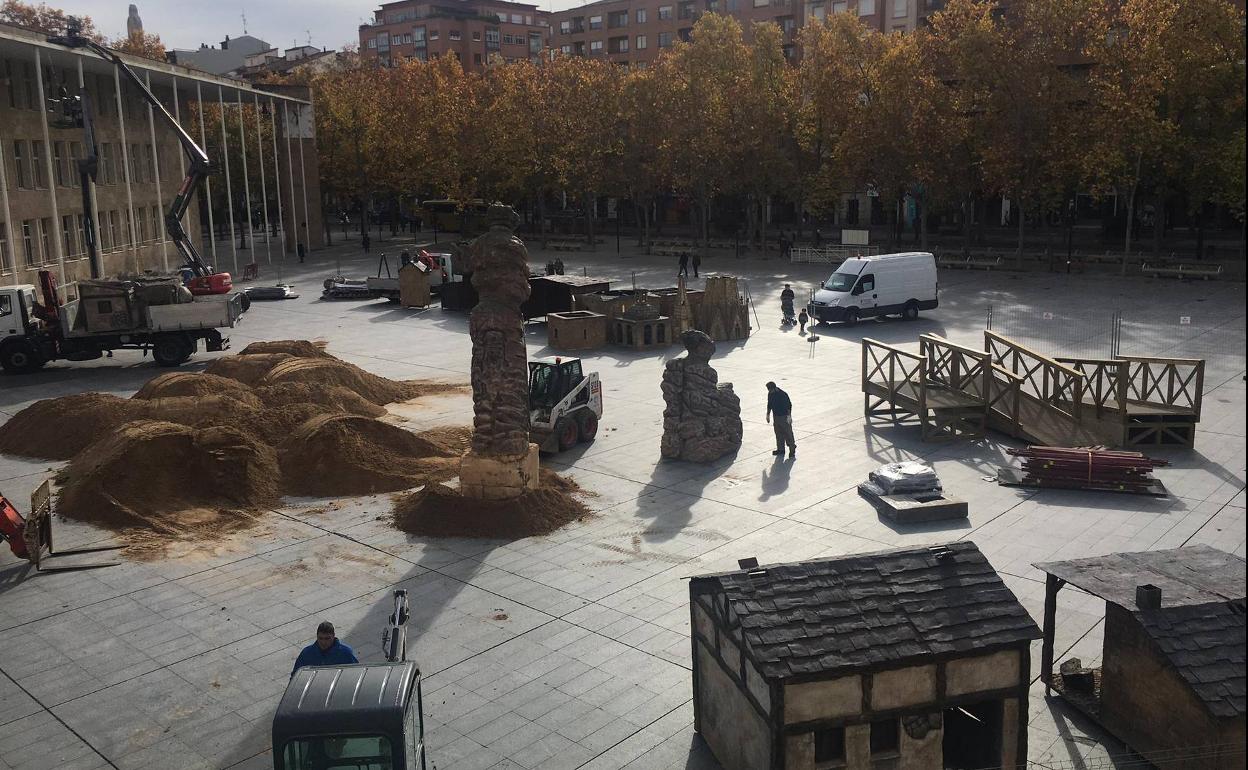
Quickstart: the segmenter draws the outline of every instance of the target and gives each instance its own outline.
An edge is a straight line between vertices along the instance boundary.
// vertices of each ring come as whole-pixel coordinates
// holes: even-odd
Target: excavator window
[[[286,744],[283,754],[284,767],[290,770],[397,770],[394,765],[390,741],[386,736],[365,736],[313,737],[291,740]]]

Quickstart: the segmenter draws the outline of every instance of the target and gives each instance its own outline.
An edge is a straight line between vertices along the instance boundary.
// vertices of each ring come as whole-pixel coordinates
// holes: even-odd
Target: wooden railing
[[[987,406],[990,411],[994,411],[1004,416],[1011,426],[1008,432],[1018,437],[1020,431],[1020,409],[1023,378],[997,364],[992,364],[990,368],[989,389],[987,396]]]
[[[1119,355],[1119,359],[1127,364],[1126,383],[1124,401],[1164,408],[1176,408],[1191,411],[1199,420],[1202,403],[1205,360],[1201,359],[1185,359]]]
[[[1128,362],[1118,359],[1091,359],[1058,357],[1056,360],[1073,368],[1084,375],[1084,402],[1093,407],[1098,418],[1110,413],[1114,414],[1120,419],[1125,419],[1128,390]]]
[[[985,348],[991,356],[992,363],[1021,378],[1021,392],[1040,401],[1046,408],[1074,420],[1079,420],[1083,404],[1084,375],[1077,370],[1036,352],[1004,336],[985,329]]]
[[[869,338],[862,338],[862,389],[864,393],[873,393],[891,402],[896,400],[899,394],[907,400],[917,400],[920,415],[926,407],[926,374],[924,357]]]
[[[990,392],[991,362],[989,353],[960,345],[934,334],[922,334],[920,338],[920,354],[926,361],[926,382],[928,387],[939,385],[975,398],[983,402],[988,398]]]

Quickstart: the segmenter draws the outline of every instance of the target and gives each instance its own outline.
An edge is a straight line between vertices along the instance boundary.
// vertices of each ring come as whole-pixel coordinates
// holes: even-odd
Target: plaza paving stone
[[[1203,543],[1245,555],[1244,285],[1056,274],[942,273],[941,306],[914,323],[869,322],[852,329],[820,327],[816,343],[779,326],[779,290],[788,281],[803,292],[826,276],[827,268],[718,254],[704,258],[704,268],[746,277],[759,320],[750,340],[721,344],[713,363],[742,399],[745,434],[740,452],[708,466],[658,462],[662,365],[680,349],[644,354],[610,348],[585,354],[586,369],[602,375],[606,408],[598,440],[547,461],[587,490],[592,516],[544,537],[515,540],[427,539],[407,535],[388,525],[389,495],[340,499],[329,511],[319,499],[291,498],[245,535],[161,561],[142,561],[90,572],[35,575],[5,551],[0,561],[0,768],[259,768],[270,766],[269,723],[296,653],[325,617],[366,660],[381,660],[380,634],[395,586],[410,590],[410,655],[422,666],[430,768],[611,768],[700,770],[719,766],[692,729],[686,577],[735,567],[738,558],[789,561],[960,539],[974,539],[1035,619],[1041,616],[1045,583],[1032,562]],[[917,350],[917,335],[928,331],[979,347],[990,304],[1019,318],[1087,318],[1084,346],[1108,345],[1095,322],[1108,308],[1124,310],[1123,352],[1207,359],[1203,420],[1194,451],[1158,451],[1173,464],[1156,472],[1173,494],[1163,499],[999,487],[989,479],[1015,443],[996,434],[975,442],[923,443],[914,429],[866,425],[861,414],[859,341],[865,336]],[[470,362],[466,314],[401,310],[383,302],[320,302],[320,282],[336,264],[365,275],[376,263],[341,245],[281,274],[305,294],[299,301],[256,303],[232,337],[235,349],[261,339],[306,338],[324,341],[333,354],[386,377],[466,381]],[[854,489],[875,465],[907,458],[933,463],[949,492],[971,504],[967,520],[901,526],[882,520]],[[0,422],[38,399],[92,390],[128,395],[161,371],[135,353],[98,361],[53,365],[34,375],[0,379]],[[1048,767],[1105,766],[1125,749],[1042,692],[1033,663],[1029,726],[1030,760]],[[572,272],[610,277],[622,285],[671,286],[675,261],[643,256],[626,244],[618,257],[612,240],[595,254],[559,254]],[[1100,601],[1073,589],[1059,594],[1058,654],[1099,662],[1103,610]],[[775,380],[794,398],[798,459],[777,462],[765,416],[765,381]],[[414,429],[471,422],[471,398],[454,394],[396,408],[390,419]],[[0,456],[0,490],[21,502],[59,463]],[[61,547],[106,541],[108,533],[58,521]],[[1069,333],[1036,321],[1024,331],[1040,346]],[[529,325],[529,355],[551,355],[542,324]],[[198,371],[214,356],[200,353],[184,368]],[[399,242],[375,242],[375,249],[398,252]]]

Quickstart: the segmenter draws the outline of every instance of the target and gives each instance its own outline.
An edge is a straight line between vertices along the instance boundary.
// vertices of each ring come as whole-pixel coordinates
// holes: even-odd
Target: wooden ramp
[[[869,422],[886,419],[894,423],[918,422],[924,441],[983,436],[989,427],[1033,444],[1053,446],[1192,446],[1199,417],[1204,364],[1202,360],[1125,356],[1108,359],[1049,358],[999,334],[985,330],[984,351],[962,346],[935,335],[921,335],[917,354],[866,337],[862,342],[862,385],[865,413]]]

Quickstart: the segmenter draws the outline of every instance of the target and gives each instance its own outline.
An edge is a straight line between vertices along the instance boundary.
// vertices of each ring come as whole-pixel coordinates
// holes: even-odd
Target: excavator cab
[[[580,359],[561,359],[557,358],[552,361],[544,360],[529,361],[530,409],[540,409],[549,410],[561,402],[584,378]]]

